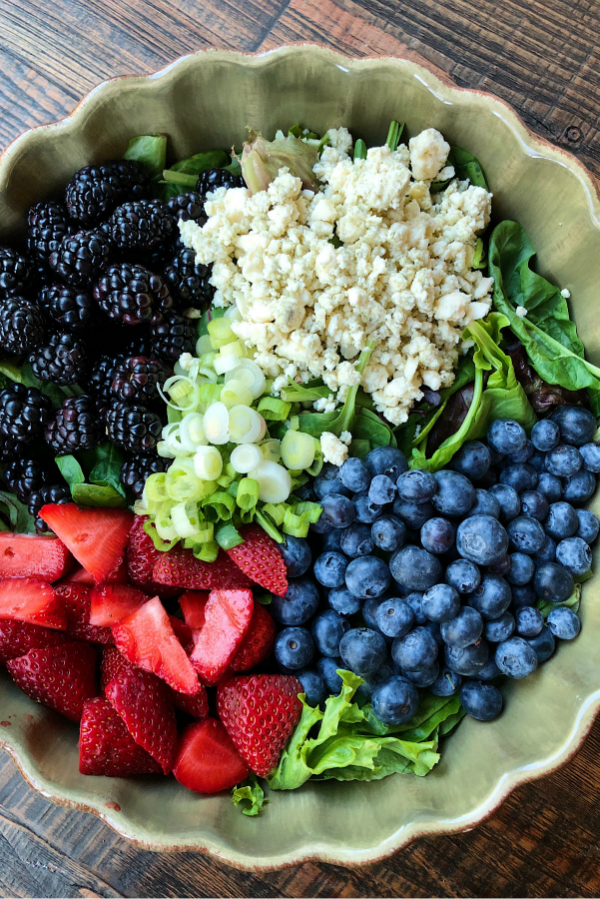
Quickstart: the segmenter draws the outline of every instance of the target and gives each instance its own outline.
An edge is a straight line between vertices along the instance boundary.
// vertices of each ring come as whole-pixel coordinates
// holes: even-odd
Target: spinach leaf
[[[163,180],[160,185],[163,200],[167,200],[189,190],[195,190],[199,175],[204,171],[216,168],[223,168],[231,162],[230,155],[223,150],[217,149],[199,153],[178,162],[162,172]]]
[[[543,380],[550,384],[557,384],[570,391],[588,389],[592,410],[597,417],[600,413],[600,369],[584,359],[584,347],[570,318],[567,304],[559,289],[530,269],[530,263],[535,251],[525,231],[518,223],[506,221],[496,226],[490,238],[489,253],[490,272],[494,278],[494,307],[507,317],[512,330],[523,344],[533,367]],[[515,313],[517,305],[527,309],[527,316],[521,317]]]
[[[81,483],[76,483],[72,489],[72,497],[75,503],[87,506],[100,507],[122,507],[126,505],[125,498],[111,486],[99,486],[91,484]]]
[[[152,135],[143,135],[135,137],[130,140],[128,148],[124,155],[124,159],[134,161],[140,164],[148,173],[151,177],[155,178],[159,176],[166,166],[167,134],[156,133]]]
[[[55,457],[55,461],[62,475],[72,492],[74,487],[85,482],[85,477],[81,466],[77,460],[73,455]]]
[[[35,533],[35,519],[30,514],[26,506],[21,503],[14,494],[4,491],[0,491],[0,513],[6,518],[7,522],[2,522],[1,530],[8,530],[7,521],[10,526],[10,530],[19,533]]]
[[[6,358],[0,361],[0,373],[12,381],[18,383],[22,382],[21,372],[18,366]]]
[[[456,177],[460,180],[469,180],[474,186],[478,186],[488,190],[488,186],[486,178],[481,165],[475,156],[460,147],[452,146],[449,153],[446,165],[454,167]],[[437,193],[445,189],[452,179],[446,179],[445,181],[433,182],[431,186],[431,193]]]
[[[89,474],[89,480],[91,484],[103,487],[110,487],[124,498],[126,495],[125,490],[120,480],[120,472],[125,459],[121,451],[113,444],[107,442],[99,446],[94,450],[95,458],[94,464]]]

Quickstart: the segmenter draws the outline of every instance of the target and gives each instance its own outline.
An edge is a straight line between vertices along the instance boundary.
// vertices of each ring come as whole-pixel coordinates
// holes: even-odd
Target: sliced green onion
[[[218,354],[214,350],[204,351],[204,352],[200,354],[200,364],[201,368],[205,367],[212,370],[214,366],[214,360]]]
[[[218,490],[210,497],[202,502],[202,507],[208,521],[216,521],[221,520],[226,521],[231,519],[236,506],[236,500],[229,494],[226,491]]]
[[[254,444],[242,444],[235,447],[231,454],[230,463],[235,473],[246,474],[259,465],[264,460],[260,448]]]
[[[315,439],[310,435],[300,431],[288,430],[281,443],[281,457],[284,464],[288,469],[297,470],[302,470],[310,468],[314,461],[316,451],[315,448]]]
[[[202,482],[196,474],[190,460],[185,460],[178,457],[170,467],[166,475],[166,489],[169,497],[176,502],[191,502],[199,500],[203,494],[203,486]]]
[[[270,537],[278,543],[283,543],[284,539],[273,524],[266,515],[259,511],[256,510],[255,519]]]
[[[257,363],[249,359],[241,359],[239,365],[225,374],[225,383],[228,384],[229,380],[233,379],[242,381],[251,392],[254,399],[259,398],[264,393],[266,385],[266,380],[264,375]]]
[[[271,397],[264,397],[259,401],[258,410],[266,420],[275,421],[285,421],[289,416],[292,406],[292,404],[277,398]]]
[[[354,160],[361,159],[367,159],[367,148],[365,143],[363,139],[358,139],[355,143],[354,148],[354,152],[353,156]]]
[[[199,399],[201,403],[207,403],[208,406],[219,401],[222,388],[221,385],[214,383],[204,383],[199,386]]]
[[[166,486],[166,474],[163,472],[151,474],[146,480],[144,487],[144,493],[148,502],[157,503],[164,502],[168,497]]]
[[[217,350],[226,344],[234,341],[237,339],[231,328],[231,321],[223,316],[219,318],[215,318],[208,322],[207,328],[213,349]]]
[[[193,458],[194,471],[198,478],[207,481],[216,481],[221,475],[223,468],[223,459],[218,449],[214,446],[200,446],[197,450]]]
[[[162,552],[169,552],[177,543],[179,538],[174,538],[173,540],[166,542],[158,535],[154,522],[148,521],[144,521],[143,528],[146,534],[151,538],[156,549]]]
[[[320,474],[323,467],[324,460],[320,442],[317,438],[313,438],[315,442],[315,458],[311,466],[307,470],[308,474],[314,477]]]
[[[275,504],[271,503],[267,503],[263,507],[262,511],[272,519],[277,526],[281,526],[284,520],[286,511],[288,507],[286,503]]]
[[[197,503],[185,503],[181,502],[173,506],[171,512],[171,519],[179,537],[184,538],[193,537],[199,533],[199,521]]]
[[[404,123],[399,123],[396,121],[392,120],[389,127],[386,143],[392,152],[396,150],[399,144],[404,127]]]
[[[156,518],[154,522],[157,532],[161,539],[165,541],[171,541],[180,538],[170,516],[166,514],[165,515],[161,515]]]
[[[295,515],[308,515],[308,520],[312,523],[316,523],[319,519],[322,513],[322,508],[319,503],[309,502],[299,502],[291,508]]]
[[[229,412],[229,433],[231,441],[237,444],[250,443],[254,443],[261,439],[266,431],[266,425],[263,417],[255,410],[246,406],[238,405],[232,408]]]
[[[285,514],[283,525],[283,529],[284,533],[299,538],[306,538],[308,534],[310,523],[306,515],[297,515],[290,509],[288,509]]]
[[[224,317],[230,321],[241,321],[242,317],[237,305],[233,304],[228,307],[224,313]]]
[[[254,508],[258,502],[259,492],[259,484],[255,479],[249,478],[242,478],[238,484],[238,489],[236,497],[236,502],[239,508],[243,510],[248,510]]]
[[[194,453],[199,446],[206,445],[208,441],[204,432],[203,423],[203,416],[198,413],[187,413],[180,422],[179,427],[179,441],[183,449],[188,452]]]
[[[198,339],[196,346],[196,353],[198,357],[201,357],[205,354],[213,354],[213,349],[211,340],[209,334],[202,334]]]
[[[205,543],[203,543],[196,547],[193,551],[194,556],[200,560],[211,563],[216,561],[219,551],[219,546],[215,539]]]
[[[237,368],[240,362],[240,358],[234,354],[220,354],[216,356],[213,364],[215,371],[218,375],[222,375]]]
[[[215,538],[220,547],[225,550],[231,549],[243,543],[243,539],[234,525],[229,523],[220,526],[216,529]]]
[[[265,461],[279,462],[281,458],[281,441],[271,438],[262,442],[259,447]]]
[[[178,423],[182,417],[182,413],[171,405],[167,405],[167,420],[169,424]]]
[[[269,503],[278,503],[285,502],[288,498],[291,492],[291,478],[288,471],[280,464],[273,462],[262,462],[257,468],[250,472],[250,476],[259,482],[259,498],[262,502]]]
[[[226,474],[222,474],[217,480],[217,484],[224,489],[228,489],[232,482],[233,478]]]
[[[251,391],[248,388],[241,380],[231,379],[223,386],[220,396],[220,401],[224,403],[229,409],[236,405],[243,405],[250,406],[254,398]]]
[[[218,401],[209,406],[204,416],[204,429],[206,436],[211,443],[215,445],[222,445],[228,443],[230,439],[230,413],[227,408],[222,402]]]

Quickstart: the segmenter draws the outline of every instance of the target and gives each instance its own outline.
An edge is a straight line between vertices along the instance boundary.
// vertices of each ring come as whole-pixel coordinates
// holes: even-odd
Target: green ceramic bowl
[[[156,75],[114,79],[93,90],[68,119],[26,132],[6,150],[0,163],[0,238],[10,241],[25,228],[26,211],[32,203],[59,193],[74,171],[85,164],[122,156],[131,135],[160,131],[170,134],[173,156],[183,158],[202,149],[239,143],[246,125],[270,135],[299,121],[318,131],[344,124],[371,144],[384,142],[390,118],[406,121],[410,134],[434,125],[450,142],[467,148],[481,160],[493,191],[496,218],[514,217],[525,227],[538,251],[540,272],[571,291],[573,311],[590,358],[600,364],[600,329],[597,300],[600,277],[600,205],[592,179],[571,156],[531,135],[509,107],[487,94],[459,89],[414,62],[397,59],[351,60],[319,47],[284,48],[256,57],[222,51],[208,51],[183,58]],[[441,762],[427,778],[397,775],[371,784],[333,782],[309,785],[291,793],[275,794],[261,818],[249,819],[234,808],[228,795],[202,797],[184,789],[173,780],[92,778],[78,774],[77,726],[28,700],[3,672],[0,676],[0,739],[34,789],[57,802],[97,814],[123,836],[153,850],[204,850],[242,868],[266,869],[314,858],[350,866],[382,859],[419,835],[465,830],[491,813],[517,784],[538,777],[565,762],[581,745],[600,703],[600,597],[597,576],[584,586],[582,609],[583,630],[575,642],[561,646],[554,659],[525,681],[506,687],[506,712],[492,725],[466,720],[445,746]]]

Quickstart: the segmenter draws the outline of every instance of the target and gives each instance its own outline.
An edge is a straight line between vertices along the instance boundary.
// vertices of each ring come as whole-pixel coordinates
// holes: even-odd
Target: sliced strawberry
[[[70,550],[81,565],[93,575],[96,584],[103,583],[118,567],[123,559],[133,518],[129,511],[121,509],[99,508],[82,508],[71,502],[63,505],[52,504],[43,506],[39,514],[42,518]]]
[[[39,702],[73,720],[80,720],[85,701],[97,696],[96,677],[97,649],[88,643],[71,642],[44,648],[30,650],[26,655],[7,661],[6,666],[13,679],[22,690],[35,701]]]
[[[278,596],[284,597],[288,591],[287,569],[285,563],[276,543],[259,525],[252,524],[240,527],[240,534],[243,538],[244,542],[227,551],[228,555],[243,572],[253,581]]]
[[[59,539],[52,537],[21,534],[16,534],[6,531],[0,533],[0,578],[33,577],[51,583],[64,576],[73,564],[73,557],[67,548]]]
[[[186,651],[188,646],[191,646],[193,639],[193,631],[185,622],[173,615],[169,615],[169,620],[177,638]]]
[[[193,591],[189,590],[180,596],[179,603],[187,625],[192,629],[199,629],[204,625],[205,617],[205,609],[209,596],[209,591]]]
[[[91,588],[82,584],[72,583],[58,585],[55,589],[57,596],[63,603],[67,618],[67,632],[78,639],[90,642],[107,644],[115,643],[110,628],[91,626],[90,621],[91,597]]]
[[[0,618],[0,663],[25,655],[32,649],[41,648],[71,641],[70,637],[64,632],[50,629],[23,621]]]
[[[175,714],[166,686],[156,677],[143,671],[118,674],[106,687],[106,697],[121,717],[134,740],[148,752],[161,766],[165,775],[171,771],[175,758],[177,739],[177,732]]]
[[[81,774],[114,777],[125,777],[139,774],[162,773],[161,765],[141,746],[134,741],[121,717],[107,700],[99,697],[85,701],[81,721],[79,745],[79,770]]]
[[[65,611],[62,603],[56,595],[53,586],[43,581],[32,578],[17,578],[0,580],[0,617],[21,620],[59,630],[66,630],[67,622]]]
[[[253,584],[244,574],[228,557],[226,553],[220,551],[216,561],[212,563],[204,562],[195,558],[191,551],[176,547],[169,552],[161,554],[154,566],[153,577],[159,583],[174,586],[188,590],[198,590],[250,588]]]
[[[275,767],[288,740],[300,719],[302,708],[298,695],[303,689],[296,677],[285,675],[248,675],[233,678],[220,684],[217,690],[217,709],[219,716],[240,754],[255,774],[264,777]]]
[[[198,677],[186,653],[175,635],[167,614],[159,598],[155,597],[144,604],[135,612],[115,625],[112,630],[116,646],[130,662],[147,671],[153,672],[176,690],[192,695],[196,693],[198,688]]]
[[[63,583],[80,583],[87,586],[95,586],[95,581],[93,575],[80,565],[71,570],[67,576],[63,579]],[[127,584],[127,567],[124,557],[119,564],[106,578],[104,584]]]
[[[153,596],[158,595],[162,600],[178,596],[181,591],[179,588],[166,586],[153,580],[153,567],[165,554],[156,549],[151,537],[144,531],[144,523],[149,520],[144,516],[136,516],[130,533],[130,537],[126,555],[127,570],[130,583],[142,590],[148,595]]]
[[[196,694],[192,695],[180,693],[169,688],[172,701],[177,709],[199,719],[203,719],[207,717],[209,713],[208,702],[206,691],[203,685],[199,683],[199,688]]]
[[[148,600],[146,594],[136,588],[123,584],[107,584],[93,588],[91,592],[90,623],[97,626],[111,627],[119,621],[131,614]]]
[[[190,659],[204,684],[215,685],[226,673],[230,662],[249,627],[253,610],[253,599],[251,590],[223,590],[211,591],[205,610],[205,622],[203,627],[194,633],[194,647]]]
[[[276,625],[272,617],[264,606],[257,602],[254,606],[252,617],[247,633],[242,640],[231,661],[229,668],[232,673],[237,673],[247,671],[259,664],[271,655],[274,646],[276,633]]]
[[[101,691],[104,693],[108,684],[117,676],[123,673],[135,672],[139,669],[125,658],[114,645],[107,645],[103,647],[100,669],[100,683]]]
[[[214,719],[207,720],[191,724],[184,730],[179,743],[173,774],[182,785],[193,791],[206,794],[215,793],[231,788],[248,776],[248,767],[237,751],[233,742],[220,722]]]

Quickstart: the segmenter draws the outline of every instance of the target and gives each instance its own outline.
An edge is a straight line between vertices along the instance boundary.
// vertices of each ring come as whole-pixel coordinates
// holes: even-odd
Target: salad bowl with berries
[[[241,865],[267,867],[312,856],[350,864],[384,856],[420,833],[456,830],[482,818],[518,781],[556,765],[579,745],[600,698],[592,551],[599,533],[595,494],[600,465],[600,374],[590,311],[590,264],[577,274],[561,254],[555,272],[536,270],[535,249],[558,248],[510,188],[480,132],[464,128],[473,108],[500,122],[507,152],[523,127],[496,101],[440,86],[457,103],[455,124],[400,60],[353,66],[355,92],[378,72],[408,85],[418,112],[388,98],[386,122],[340,109],[325,122],[306,98],[277,118],[238,115],[224,135],[159,116],[176,83],[183,93],[220,66],[231,84],[244,84],[228,53],[185,59],[151,83],[156,99],[112,140],[42,193],[13,196],[20,163],[11,149],[4,160],[7,197],[22,216],[0,247],[0,636],[2,741],[34,786],[60,801],[95,811],[126,836],[154,849],[201,848]],[[304,48],[247,61],[264,104],[291,63],[329,70],[335,55]],[[600,240],[583,199],[584,176],[572,162],[564,170],[586,250]],[[77,133],[98,127],[94,96],[61,129],[68,158]],[[521,178],[531,159],[513,148],[513,166]],[[117,84],[99,89],[122,111]],[[550,149],[545,161],[559,179]]]

